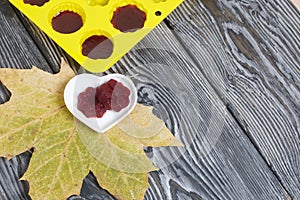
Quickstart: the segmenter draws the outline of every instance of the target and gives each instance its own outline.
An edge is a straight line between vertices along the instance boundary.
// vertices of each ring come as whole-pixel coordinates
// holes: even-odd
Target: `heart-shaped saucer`
[[[137,102],[137,93],[136,88],[132,80],[124,75],[120,74],[111,74],[104,76],[100,77],[95,75],[89,74],[80,74],[72,78],[67,84],[64,91],[64,100],[67,107],[72,114],[78,119],[86,125],[98,133],[102,133],[108,130],[119,122],[127,116],[134,108]],[[109,81],[111,78],[121,83],[130,90],[130,94],[129,99],[130,100],[129,105],[118,112],[111,110],[107,110],[105,114],[100,118],[95,117],[91,118],[86,117],[77,107],[78,103],[78,98],[79,94],[85,91],[89,87],[95,88]]]

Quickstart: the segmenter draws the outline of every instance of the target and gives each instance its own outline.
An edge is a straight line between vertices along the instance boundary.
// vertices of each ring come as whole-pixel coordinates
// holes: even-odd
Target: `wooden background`
[[[137,75],[134,80],[138,88],[139,103],[155,106],[154,113],[162,118],[173,134],[185,144],[186,148],[147,148],[145,151],[154,164],[162,170],[149,173],[149,187],[144,199],[190,199],[251,200],[300,199],[300,13],[289,0],[186,0],[182,5],[106,73],[116,72]],[[0,66],[10,68],[29,68],[34,65],[51,73],[59,72],[60,57],[67,59],[73,68],[80,73],[84,71],[58,47],[5,0],[1,0],[0,5]],[[30,150],[10,160],[0,158],[0,199],[29,199],[27,181],[17,181],[27,169],[31,154]],[[70,199],[114,199],[105,190],[101,189],[91,173],[84,180],[80,196],[74,196]],[[9,99],[9,93],[2,84],[1,89],[1,103]]]

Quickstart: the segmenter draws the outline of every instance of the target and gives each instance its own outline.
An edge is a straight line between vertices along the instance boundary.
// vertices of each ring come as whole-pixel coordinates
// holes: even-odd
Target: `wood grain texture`
[[[42,31],[32,22],[15,8],[14,9],[14,10],[17,15],[30,35],[43,56],[44,56],[53,72],[54,73],[58,73],[60,69],[61,60],[62,58],[71,66],[72,66],[75,71],[78,70],[78,69],[80,65],[72,58],[67,54],[64,51],[61,47],[60,47]]]
[[[28,182],[23,180],[19,182],[19,180],[23,175],[27,169],[32,153],[33,152],[29,151],[15,157],[10,160],[8,160],[5,158],[0,157],[0,199],[3,200],[28,200],[31,198],[28,196],[29,186]]]
[[[94,175],[90,172],[83,181],[82,188],[80,194],[80,196],[74,195],[68,198],[68,200],[115,200],[115,199],[109,192],[105,190],[98,184],[97,180]]]
[[[245,0],[241,1],[206,0],[200,1],[192,0],[183,2],[180,10],[173,13],[168,19],[169,24],[174,30],[177,36],[211,84],[251,139],[290,194],[295,199],[300,199],[300,73],[300,14],[287,0],[269,1],[262,0],[256,1]]]
[[[11,6],[6,0],[2,0],[0,3],[0,50],[0,66],[8,68],[30,68],[34,65],[39,67],[46,71],[52,72],[52,71],[46,60],[41,53],[22,24],[13,10]]]
[[[155,107],[155,113],[165,120],[172,132],[186,144],[187,149],[169,148],[147,148],[147,152],[152,161],[162,170],[150,174],[149,179],[150,187],[146,194],[145,199],[271,199],[290,199],[282,187],[238,125],[226,110],[226,109],[196,66],[191,62],[188,55],[184,55],[184,48],[178,43],[171,45],[176,40],[166,26],[160,26],[127,55],[114,67],[108,73],[117,72],[134,76],[134,80],[138,86],[139,102]],[[187,107],[187,103],[193,107]]]
[[[36,66],[46,71],[51,72],[55,72],[55,68],[49,65],[47,60],[41,52],[39,48],[34,41],[31,36],[18,18],[12,7],[7,0],[3,0],[5,1],[0,1],[0,47],[0,68],[14,68],[27,69]],[[0,103],[7,101],[10,94],[2,84],[0,81]]]
[[[185,52],[183,48],[166,26],[161,25],[150,34],[121,60],[110,72],[122,72],[134,76],[134,80],[138,88],[139,102],[154,106],[154,113],[164,120],[171,131],[184,143],[186,148],[151,148],[147,149],[148,154],[155,165],[162,170],[151,173],[149,177],[150,187],[146,194],[145,199],[261,199],[290,199],[274,175],[236,122],[200,71]]]
[[[256,199],[291,199],[293,193],[287,194],[284,188],[270,169],[265,160],[255,148],[252,143],[253,139],[251,135],[250,140],[240,126],[246,127],[240,120],[238,124],[235,120],[238,111],[232,110],[233,117],[226,107],[232,109],[236,106],[228,100],[227,92],[234,91],[235,97],[242,104],[245,97],[238,99],[240,95],[236,85],[226,88],[232,84],[231,77],[237,79],[232,74],[239,70],[225,66],[237,63],[231,60],[235,57],[228,51],[223,50],[228,48],[224,42],[222,32],[218,27],[217,19],[222,19],[222,15],[217,17],[209,12],[210,4],[204,5],[200,2],[191,0],[182,5],[169,19],[171,26],[175,27],[177,38],[174,37],[174,33],[162,24],[147,37],[107,73],[118,72],[135,76],[134,80],[138,86],[139,102],[148,105],[155,106],[155,114],[164,119],[167,125],[177,138],[185,144],[187,148],[149,148],[145,149],[149,157],[156,166],[160,167],[161,171],[149,173],[149,188],[144,199],[220,199],[225,200]],[[3,158],[0,162],[0,185],[11,198],[3,198],[17,200],[22,198],[26,192],[26,187],[19,185],[11,172],[6,172],[10,163]],[[197,47],[202,52],[203,64],[194,58],[198,56],[196,50],[193,58],[185,52],[189,49],[196,48],[192,43],[198,39],[202,41]],[[265,148],[274,151],[281,151],[280,145],[278,150],[273,148],[273,143],[265,143]],[[245,76],[239,84],[244,84],[252,81],[251,77]],[[24,167],[27,163],[21,161],[14,163],[15,167]],[[288,149],[295,150],[293,144],[286,149],[287,156],[291,155]],[[232,7],[240,3],[231,1]],[[172,20],[176,17],[181,17],[183,20]],[[271,117],[263,123],[271,123]],[[253,113],[244,107],[245,112]],[[40,40],[49,40],[42,36]],[[185,38],[183,33],[190,33]],[[282,137],[275,140],[286,139],[286,137]],[[81,199],[89,199],[84,197],[75,197]],[[3,173],[9,174],[7,179]],[[219,86],[214,82],[220,81]],[[291,162],[287,158],[283,161]],[[192,9],[193,13],[187,15]],[[282,165],[291,163],[282,163],[278,161]],[[52,56],[57,56],[55,51]],[[300,162],[294,157],[295,162]],[[213,79],[209,76],[218,77]],[[16,173],[16,177],[21,175]],[[266,77],[266,81],[270,80]],[[93,183],[90,187],[94,187]]]

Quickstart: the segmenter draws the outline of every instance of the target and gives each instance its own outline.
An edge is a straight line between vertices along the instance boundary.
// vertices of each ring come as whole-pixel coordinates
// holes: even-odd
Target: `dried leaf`
[[[1,117],[0,122],[0,156],[4,156],[9,158],[34,147],[35,151],[24,178],[30,182],[30,194],[33,199],[64,199],[71,195],[79,192],[82,180],[91,169],[103,187],[120,199],[142,199],[148,186],[148,172],[156,169],[144,153],[143,148],[147,146],[158,146],[181,145],[173,136],[165,126],[163,122],[154,116],[150,108],[138,105],[130,115],[123,121],[104,134],[97,134],[73,118],[65,106],[63,99],[63,91],[66,84],[74,75],[70,67],[63,63],[61,68],[61,72],[55,75],[44,72],[36,68],[29,70],[7,69],[0,69],[0,79],[12,93],[10,100],[0,106]]]

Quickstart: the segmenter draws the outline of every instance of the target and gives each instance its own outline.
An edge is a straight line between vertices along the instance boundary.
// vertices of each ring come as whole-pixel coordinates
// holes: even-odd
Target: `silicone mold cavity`
[[[8,0],[21,11],[59,45],[71,56],[88,71],[93,72],[102,72],[108,69],[133,47],[157,25],[173,10],[184,0],[94,0],[76,0],[76,3],[69,0],[50,0],[45,3],[46,0],[27,0],[25,1],[37,2],[44,6],[33,6],[21,0]],[[135,7],[143,13],[145,13],[145,19],[141,17],[144,22],[129,30],[123,30],[112,23],[113,17],[117,9],[129,5]],[[72,27],[66,31],[62,31],[56,27],[51,26],[55,17],[59,25],[63,20],[62,26],[72,25],[67,21],[74,16],[78,22],[81,17],[82,24]],[[96,47],[95,52],[99,50],[100,54],[93,54],[92,51],[84,51],[83,46]],[[91,45],[83,42],[94,35],[94,38],[90,39]],[[102,48],[100,40],[107,38],[107,43],[102,43]],[[102,35],[103,39],[94,39]],[[59,14],[67,12],[65,16]],[[97,42],[92,44],[93,39]],[[57,20],[58,15],[60,15]]]
[[[109,58],[112,54],[113,52],[114,46],[113,42],[107,34],[99,32],[95,32],[94,34],[90,34],[87,38],[85,38],[81,45],[82,49],[82,54],[87,57],[94,60],[101,59],[105,59]]]
[[[49,13],[48,20],[50,24],[55,31],[59,33],[66,34],[73,33],[77,31],[84,25],[85,19],[85,14],[84,9],[82,9],[79,5],[72,3],[63,3],[51,9]]]
[[[42,6],[46,3],[50,1],[48,0],[24,0],[25,5],[26,4],[29,4],[33,6]]]
[[[111,22],[114,27],[115,28],[124,33],[129,32],[134,32],[144,27],[144,26],[146,19],[146,12],[145,12],[135,4],[128,4],[123,6],[117,7],[113,13],[113,18],[112,16]]]

